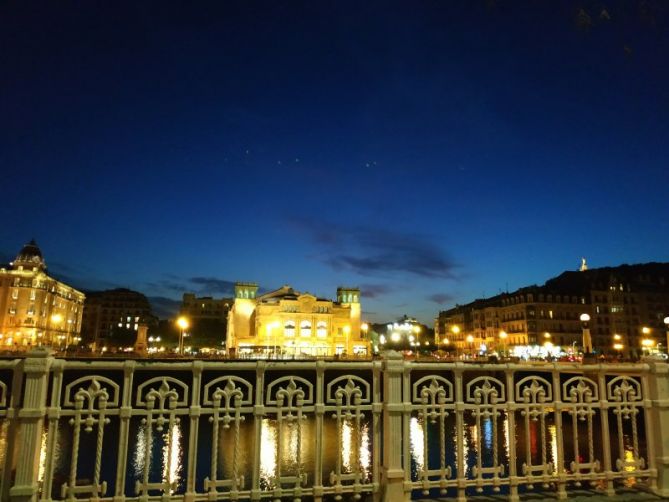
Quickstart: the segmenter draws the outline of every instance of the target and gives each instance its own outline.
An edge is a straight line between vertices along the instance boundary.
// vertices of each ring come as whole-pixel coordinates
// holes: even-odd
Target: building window
[[[291,320],[290,320],[285,323],[284,328],[284,336],[289,337],[294,337],[295,333],[295,322]]]
[[[12,299],[18,299],[18,290],[16,289],[15,288],[12,292]]]
[[[326,322],[322,321],[317,322],[317,336],[323,338],[327,336],[327,326]]]
[[[310,337],[311,335],[311,325],[310,321],[301,321],[300,326],[300,335],[303,337]]]

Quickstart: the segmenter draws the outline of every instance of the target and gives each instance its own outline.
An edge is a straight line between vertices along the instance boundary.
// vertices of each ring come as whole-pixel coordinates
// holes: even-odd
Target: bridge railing
[[[481,492],[517,499],[526,490],[554,491],[564,499],[572,487],[588,484],[612,496],[620,486],[634,482],[661,495],[669,495],[669,365],[661,363],[615,364],[480,364],[406,361],[394,352],[374,361],[152,361],[62,360],[37,350],[24,359],[0,360],[0,492],[2,500],[253,500],[371,498],[388,501],[409,500],[412,495],[456,496],[460,501]]]

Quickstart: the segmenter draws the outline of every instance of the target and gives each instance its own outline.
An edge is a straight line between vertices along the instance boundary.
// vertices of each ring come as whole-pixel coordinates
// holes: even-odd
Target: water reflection
[[[4,467],[4,463],[6,458],[7,444],[7,432],[9,423],[8,420],[0,420],[0,471]]]
[[[424,462],[424,456],[425,452],[424,447],[424,432],[422,424],[423,420],[413,416],[410,420],[410,440],[412,459],[415,464],[417,473],[423,471],[425,467]]]
[[[467,413],[462,424],[462,434],[457,434],[455,414],[450,415],[445,421],[445,463],[456,477],[458,441],[462,441],[463,463],[466,477],[472,478],[472,469],[480,454],[483,467],[493,465],[493,443],[498,442],[499,462],[508,465],[510,440],[516,445],[517,472],[521,472],[522,465],[526,460],[526,452],[531,451],[533,459],[542,456],[542,445],[546,446],[546,461],[557,465],[558,439],[564,449],[563,467],[567,467],[573,458],[571,421],[565,420],[560,439],[552,414],[547,415],[545,430],[532,422],[529,442],[526,438],[524,421],[518,420],[514,431],[510,429],[507,416],[503,414],[497,422],[497,431],[492,420],[481,420],[481,430],[477,429],[471,416]],[[277,420],[265,417],[260,423],[260,485],[262,490],[272,489],[280,472],[283,476],[306,472],[309,484],[314,483],[316,460],[316,419],[310,417],[298,427],[296,423],[283,423],[281,435]],[[166,482],[182,490],[186,474],[185,443],[188,436],[188,424],[174,424],[169,431],[147,433],[146,426],[133,419],[131,430],[131,444],[129,450],[129,474],[126,484],[126,493],[134,493],[134,480],[143,480],[148,451],[150,482]],[[342,474],[360,472],[361,482],[370,482],[372,473],[371,417],[365,416],[358,427],[356,420],[341,420],[341,434],[337,428],[337,420],[325,416],[320,443],[323,449],[322,474],[325,485],[329,485],[329,474],[337,471],[337,463],[340,456]],[[239,433],[239,457],[235,468],[234,455],[235,427],[221,431],[217,440],[216,467],[218,479],[232,479],[236,470],[245,477],[244,489],[251,489],[253,454],[256,444],[256,428],[253,419],[240,423]],[[409,425],[412,479],[417,480],[423,470],[441,466],[441,426],[412,416]],[[70,460],[71,429],[60,426],[55,447],[53,488],[55,493],[66,479]],[[201,480],[210,473],[213,437],[211,424],[203,421],[200,425],[197,466],[198,474],[197,489],[202,490]],[[612,452],[612,462],[621,456],[625,462],[623,471],[631,476],[623,482],[630,487],[638,481],[634,476],[634,443],[631,430],[624,429],[624,453]],[[115,451],[105,448],[103,456],[113,456],[112,461],[103,464],[102,480],[113,483],[116,475]],[[40,480],[44,477],[47,432],[42,437],[40,457]],[[602,433],[597,427],[594,438],[597,459],[602,459]],[[6,452],[7,425],[0,424],[0,456]],[[617,429],[613,427],[609,439],[613,445],[618,444]],[[640,437],[640,456],[648,455],[643,437]],[[476,452],[476,445],[480,436],[482,451]],[[587,434],[579,433],[579,439],[587,442]],[[110,436],[111,447],[117,439]]]
[[[156,471],[152,464],[157,462],[160,466],[161,482],[167,483],[171,486],[178,486],[184,476],[183,461],[183,432],[180,424],[174,423],[168,430],[161,434],[153,430],[148,430],[149,424],[142,424],[138,427],[132,464],[135,477],[150,482],[157,482],[151,478],[151,474]],[[160,452],[159,458],[156,458],[156,446]],[[174,494],[174,489],[169,491]]]
[[[550,446],[550,450],[551,460],[554,466],[557,466],[558,451],[557,434],[557,429],[556,425],[552,424],[553,425],[548,425],[548,429]]]
[[[271,425],[269,419],[263,419],[261,427],[261,436],[260,461],[260,476],[266,485],[270,485],[270,480],[274,478],[277,468],[277,429],[275,425]]]

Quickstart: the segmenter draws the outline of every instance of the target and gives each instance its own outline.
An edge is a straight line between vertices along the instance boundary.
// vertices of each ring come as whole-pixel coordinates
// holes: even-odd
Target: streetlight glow
[[[177,319],[177,324],[180,328],[179,347],[179,354],[183,356],[184,350],[183,340],[184,338],[184,330],[189,327],[189,322],[187,318],[182,316]]]
[[[187,318],[183,316],[182,316],[177,319],[177,325],[183,330],[187,329],[189,327],[189,323]]]

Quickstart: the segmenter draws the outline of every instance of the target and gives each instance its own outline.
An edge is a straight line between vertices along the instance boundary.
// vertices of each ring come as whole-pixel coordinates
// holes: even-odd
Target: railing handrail
[[[409,360],[396,353],[386,353],[383,358],[326,360],[107,359],[91,360],[57,358],[42,350],[22,358],[0,359],[0,370],[12,375],[11,382],[0,380],[0,417],[11,431],[6,466],[0,465],[0,495],[3,500],[51,500],[58,423],[72,430],[76,441],[81,433],[99,434],[92,484],[85,485],[78,476],[78,447],[73,446],[72,469],[61,495],[68,500],[86,493],[92,499],[105,497],[100,469],[105,421],[111,418],[119,422],[117,469],[114,497],[119,500],[133,497],[125,491],[130,423],[134,416],[146,421],[147,444],[151,444],[151,435],[182,420],[188,422],[190,433],[184,460],[187,470],[183,494],[170,494],[172,488],[147,476],[136,485],[143,498],[162,490],[165,498],[191,500],[201,496],[258,500],[268,496],[311,496],[318,500],[327,495],[369,493],[386,501],[409,500],[412,490],[455,490],[463,501],[470,489],[507,487],[511,500],[517,499],[519,486],[555,482],[560,496],[566,496],[567,484],[594,481],[603,482],[609,494],[614,494],[614,481],[632,476],[647,478],[649,488],[661,495],[669,495],[669,455],[661,439],[669,435],[669,364],[656,362],[582,364],[569,362],[534,363]],[[298,462],[298,479],[277,469],[277,484],[268,491],[260,488],[259,465],[261,437],[260,420],[268,417],[301,427],[294,417],[307,415],[315,419],[316,435],[315,466],[311,477],[302,479]],[[253,473],[250,480],[219,479],[213,474],[206,480],[195,480],[199,428],[231,426],[236,432],[245,419],[254,425]],[[339,464],[329,480],[323,478],[323,424],[332,415],[340,428],[346,420],[370,420],[372,462],[369,480],[355,466],[349,474]],[[555,446],[557,458],[548,464],[545,433],[537,438],[544,460],[528,456],[518,470],[514,440],[492,427],[490,466],[481,458],[487,447],[480,442],[487,419],[495,422],[504,416],[510,430],[529,435],[530,416],[546,428],[549,418],[560,435],[568,420],[576,443],[583,439],[589,444],[582,460],[577,452],[571,461],[560,439]],[[464,460],[465,423],[473,419],[478,450],[475,469],[469,475]],[[622,436],[621,416],[631,420],[635,444],[630,459],[620,460],[620,444],[611,445],[611,438]],[[412,474],[411,426],[415,421],[422,433],[422,467]],[[443,437],[453,437],[456,447],[454,464],[448,464]],[[642,450],[636,437],[640,426],[646,430],[647,444]],[[602,436],[602,452],[595,455],[592,439]],[[506,447],[511,460],[505,464],[498,456],[500,447]],[[446,419],[451,415],[455,421],[451,433]],[[40,467],[40,452],[46,456],[46,466]],[[429,425],[430,420],[437,424],[438,436]],[[42,446],[44,429],[48,429],[46,446]],[[38,480],[42,470],[46,474],[42,486]],[[279,433],[277,449],[283,449]],[[71,372],[81,375],[74,381]]]

